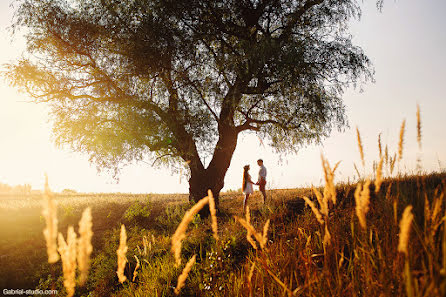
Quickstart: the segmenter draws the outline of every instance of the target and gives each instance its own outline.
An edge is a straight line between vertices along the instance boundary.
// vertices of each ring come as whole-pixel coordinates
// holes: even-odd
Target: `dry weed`
[[[124,274],[125,264],[126,266],[127,261],[126,254],[128,249],[127,242],[127,238],[125,226],[122,223],[121,227],[120,236],[120,243],[117,251],[118,261],[118,267],[117,272],[116,272],[120,283],[126,282],[127,278]]]

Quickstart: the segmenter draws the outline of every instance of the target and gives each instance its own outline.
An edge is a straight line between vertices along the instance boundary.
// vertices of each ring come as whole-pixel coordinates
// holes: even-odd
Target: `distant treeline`
[[[32,188],[30,184],[26,184],[13,186],[7,185],[9,184],[0,183],[0,194],[22,194],[20,195],[26,194],[30,194],[35,193],[35,190],[32,190]]]

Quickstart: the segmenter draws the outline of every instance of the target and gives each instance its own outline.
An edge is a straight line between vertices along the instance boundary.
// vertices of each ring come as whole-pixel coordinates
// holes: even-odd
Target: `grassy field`
[[[315,194],[311,189],[273,190],[268,192],[269,199],[266,205],[262,205],[259,193],[255,194],[250,204],[252,226],[261,232],[266,221],[270,220],[265,248],[256,245],[256,249],[247,241],[245,228],[235,220],[234,216],[242,217],[242,193],[223,194],[218,215],[219,241],[213,239],[210,218],[195,216],[188,229],[181,253],[183,266],[175,267],[175,261],[171,251],[171,237],[190,205],[186,195],[60,195],[54,198],[58,203],[59,230],[65,236],[68,225],[76,227],[86,205],[92,207],[93,229],[93,246],[92,263],[87,283],[83,286],[77,286],[75,296],[173,296],[178,277],[186,261],[196,254],[196,261],[181,292],[185,296],[406,296],[442,296],[446,291],[445,265],[446,261],[446,246],[444,226],[445,207],[443,197],[446,174],[437,174],[401,177],[384,180],[378,193],[374,192],[374,184],[370,185],[370,209],[366,215],[366,228],[362,228],[357,216],[354,195],[357,185],[336,185],[337,204],[329,203],[328,216],[323,216],[324,224],[320,224],[310,208],[305,207],[304,195],[317,202]],[[0,288],[22,288],[57,289],[60,296],[65,296],[61,263],[48,264],[43,230],[45,225],[41,212],[42,197],[14,197],[2,196],[0,202],[1,243],[0,248]],[[407,254],[397,251],[401,213],[410,203],[413,207],[414,220]],[[128,240],[127,263],[124,272],[128,280],[120,285],[116,274],[120,224],[126,225]],[[327,232],[332,236],[329,243],[325,241]],[[134,272],[138,260],[141,266]]]
[[[132,228],[140,228],[154,231],[157,230],[168,235],[167,226],[169,231],[173,230],[183,215],[188,204],[188,195],[182,194],[149,194],[145,195],[119,194],[57,195],[53,198],[57,201],[58,207],[59,231],[65,234],[69,224],[76,228],[82,212],[88,206],[92,207],[93,229],[94,235],[92,241],[94,249],[93,255],[98,254],[107,242],[108,236],[122,224],[127,224]],[[46,246],[42,232],[45,227],[45,223],[42,213],[43,195],[20,196],[16,195],[0,195],[0,238],[0,288],[36,288],[41,277],[60,275],[60,268],[53,272],[47,261]],[[241,209],[241,194],[222,194],[222,206],[228,209]],[[296,190],[270,192],[272,196],[276,192],[284,192],[294,193]],[[259,200],[258,195],[253,200]],[[173,221],[163,221],[165,219]]]
[[[45,223],[42,213],[43,195],[18,196],[0,195],[0,240],[0,288],[34,288],[38,285],[40,277],[45,277],[50,268],[47,262],[46,247],[42,232],[45,227]],[[55,195],[58,207],[59,230],[65,234],[68,226],[72,225],[76,227],[78,222],[85,207],[90,206],[92,209],[94,238],[92,239],[95,253],[101,249],[106,239],[104,235],[126,221],[124,214],[131,205],[137,205],[151,201],[151,217],[153,218],[166,207],[187,201],[187,195],[158,195],[92,194],[90,195]]]

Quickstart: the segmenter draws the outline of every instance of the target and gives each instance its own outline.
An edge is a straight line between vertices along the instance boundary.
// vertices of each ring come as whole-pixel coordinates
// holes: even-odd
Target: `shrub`
[[[128,223],[132,224],[133,225],[145,225],[145,223],[149,220],[152,210],[152,204],[150,198],[147,198],[145,202],[136,201],[130,205],[123,215],[123,219]]]

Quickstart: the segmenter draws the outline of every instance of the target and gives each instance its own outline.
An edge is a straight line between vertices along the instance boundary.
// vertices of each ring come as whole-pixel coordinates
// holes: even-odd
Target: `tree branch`
[[[290,20],[285,27],[282,33],[279,37],[279,41],[285,41],[292,33],[292,29],[302,16],[314,6],[318,5],[324,2],[326,0],[308,0],[302,7],[293,13],[289,15]]]

